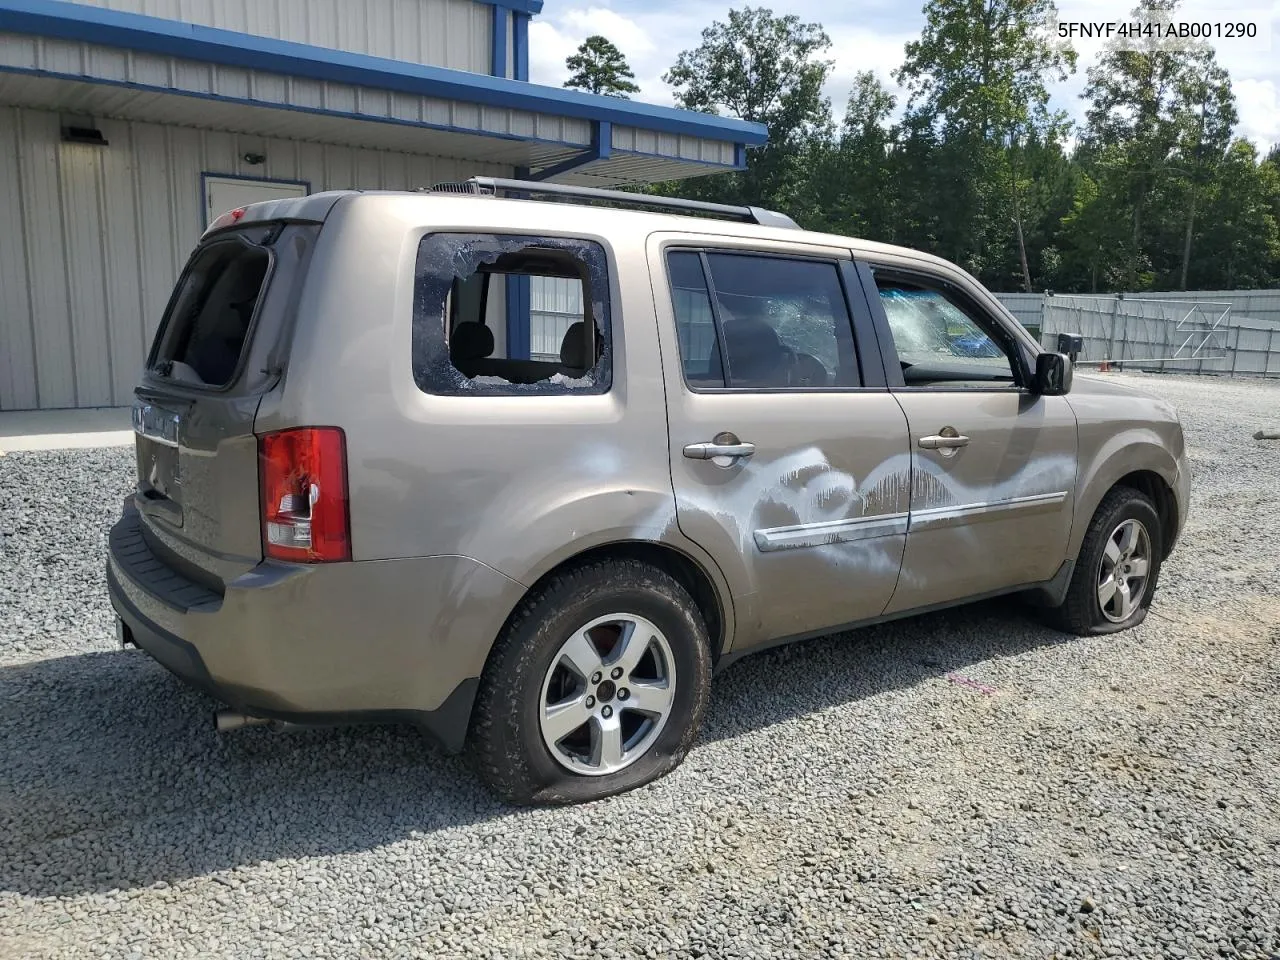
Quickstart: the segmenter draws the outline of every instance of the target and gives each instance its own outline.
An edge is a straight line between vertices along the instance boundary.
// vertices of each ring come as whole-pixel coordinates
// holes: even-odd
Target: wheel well
[[[725,639],[725,624],[720,597],[710,578],[699,564],[673,547],[656,543],[635,541],[609,544],[589,549],[565,560],[539,578],[527,592],[533,593],[552,577],[568,569],[590,563],[613,559],[630,559],[649,564],[667,573],[688,590],[704,620],[711,643],[713,661],[718,660],[723,650]]]
[[[1161,476],[1151,471],[1137,471],[1126,475],[1118,480],[1115,486],[1126,486],[1142,492],[1154,503],[1161,525],[1164,558],[1172,551],[1178,530],[1178,507],[1175,493]]]

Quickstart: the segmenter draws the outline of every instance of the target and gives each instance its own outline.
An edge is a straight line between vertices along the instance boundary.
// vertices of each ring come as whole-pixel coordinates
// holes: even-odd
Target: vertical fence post
[[[1234,378],[1236,373],[1239,350],[1241,327],[1238,325],[1234,327],[1235,333],[1235,342],[1231,352],[1231,357],[1230,376]]]
[[[1103,359],[1109,361],[1113,359],[1115,354],[1117,317],[1121,300],[1118,295],[1114,300],[1110,326],[1109,339],[1109,344],[1107,350],[1106,355]]]
[[[1270,370],[1272,356],[1274,352],[1276,327],[1272,326],[1269,334],[1267,352],[1264,361],[1264,375],[1269,374]]]

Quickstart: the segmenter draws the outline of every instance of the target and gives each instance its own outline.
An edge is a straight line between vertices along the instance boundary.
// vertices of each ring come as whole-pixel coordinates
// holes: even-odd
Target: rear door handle
[[[934,435],[919,438],[918,444],[921,449],[955,449],[969,445],[970,437],[962,435],[948,436],[940,435]]]
[[[754,444],[748,442],[726,443],[701,442],[687,445],[683,449],[683,454],[686,458],[700,460],[710,460],[718,457],[743,458],[752,456],[756,450]]]

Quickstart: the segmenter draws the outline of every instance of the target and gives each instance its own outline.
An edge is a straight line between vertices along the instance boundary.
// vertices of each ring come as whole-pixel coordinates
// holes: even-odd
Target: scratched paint
[[[861,480],[831,465],[819,447],[808,447],[767,461],[756,458],[734,469],[739,473],[731,484],[683,491],[677,510],[709,514],[731,532],[744,555],[756,550],[753,533],[759,529],[839,521],[939,507],[1013,499],[1018,497],[1072,490],[1075,476],[1075,458],[1068,455],[1033,457],[1010,478],[976,488],[960,481],[943,465],[905,452],[881,461]],[[796,548],[850,571],[888,571],[899,564],[897,551],[889,548],[895,535],[885,538],[838,542]],[[913,575],[906,570],[909,585]],[[961,526],[959,536],[968,532]]]

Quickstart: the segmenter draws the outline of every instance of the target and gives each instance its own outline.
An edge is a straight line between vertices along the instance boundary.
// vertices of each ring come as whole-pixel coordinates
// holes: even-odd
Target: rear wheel
[[[655,780],[678,765],[696,737],[709,691],[710,655],[705,625],[690,594],[665,572],[635,561],[606,561],[560,573],[522,604],[493,649],[480,684],[468,743],[481,776],[504,798],[519,803],[574,803],[618,793]]]
[[[1130,628],[1142,622],[1153,599],[1163,554],[1163,533],[1157,511],[1147,496],[1135,489],[1121,486],[1110,491],[1099,506],[1083,541],[1066,598],[1061,606],[1047,612],[1054,626],[1077,635],[1105,634]]]

